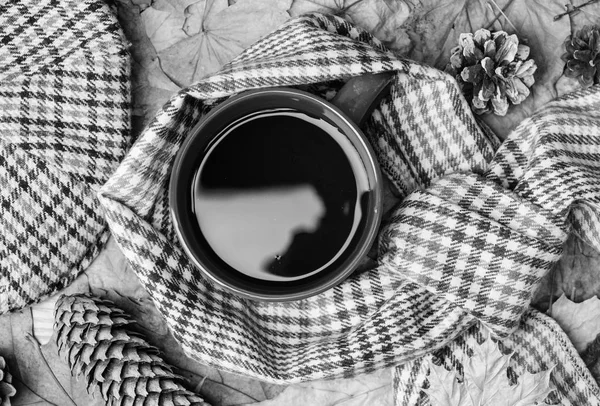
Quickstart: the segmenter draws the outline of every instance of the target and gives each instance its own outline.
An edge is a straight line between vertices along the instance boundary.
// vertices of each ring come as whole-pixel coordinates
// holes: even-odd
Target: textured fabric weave
[[[129,142],[129,60],[123,37],[112,10],[102,1],[42,1],[3,1],[0,7],[0,313],[20,308],[66,286],[87,267],[106,241],[109,233],[96,196],[97,190],[108,178],[124,155]]]
[[[275,382],[290,382],[327,377],[346,376],[412,360],[443,347],[480,320],[500,338],[517,329],[540,278],[560,256],[569,210],[556,211],[508,183],[513,176],[517,185],[530,166],[528,155],[508,175],[494,177],[494,168],[510,158],[506,153],[489,167],[499,143],[493,136],[479,127],[453,79],[441,71],[397,58],[367,33],[334,16],[310,15],[297,18],[257,43],[217,73],[176,94],[150,124],[100,193],[111,230],[122,250],[186,352],[199,361],[231,371]],[[286,303],[261,303],[237,297],[210,283],[185,257],[175,237],[168,210],[167,189],[172,161],[186,135],[209,109],[224,98],[244,90],[272,86],[294,86],[343,79],[357,74],[396,70],[392,91],[369,120],[367,132],[383,170],[404,199],[380,234],[380,265],[375,269],[354,275],[333,289],[307,299]],[[575,201],[575,190],[565,185],[561,198],[569,200],[567,208]],[[598,204],[598,196],[587,196],[590,208]],[[585,224],[593,231],[598,229],[594,218]],[[418,237],[422,245],[409,241]]]
[[[566,234],[560,227],[558,219],[538,206],[522,200],[515,194],[477,175],[457,173],[442,178],[423,191],[417,190],[405,198],[395,210],[389,226],[385,227],[380,235],[381,242],[380,264],[402,273],[404,277],[417,283],[438,296],[456,304],[476,317],[499,335],[507,336],[514,330],[531,299],[532,288],[559,259]]]

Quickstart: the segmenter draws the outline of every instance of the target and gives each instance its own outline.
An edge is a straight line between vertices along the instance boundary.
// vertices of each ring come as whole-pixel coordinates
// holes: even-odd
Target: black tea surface
[[[293,280],[309,276],[325,269],[345,253],[359,230],[365,202],[360,198],[367,192],[368,182],[364,166],[354,146],[337,128],[323,120],[292,110],[283,109],[260,112],[241,119],[224,130],[209,147],[194,177],[193,188],[194,211],[202,233],[212,250],[226,263],[238,271],[259,279],[276,280]]]

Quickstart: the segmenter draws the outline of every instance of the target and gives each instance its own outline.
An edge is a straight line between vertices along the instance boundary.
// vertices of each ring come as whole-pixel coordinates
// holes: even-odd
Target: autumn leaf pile
[[[516,385],[511,385],[507,373],[511,355],[503,355],[493,341],[489,338],[480,345],[474,347],[474,354],[463,365],[463,378],[459,380],[455,371],[449,371],[442,366],[430,363],[429,387],[426,391],[432,406],[479,406],[483,405],[500,406],[529,406],[544,401],[549,394],[554,390],[553,385],[550,381],[551,369],[539,373],[533,374],[526,372],[520,376]]]

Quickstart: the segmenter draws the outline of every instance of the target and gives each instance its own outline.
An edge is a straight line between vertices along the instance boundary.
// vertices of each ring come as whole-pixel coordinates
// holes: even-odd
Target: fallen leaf
[[[463,363],[464,385],[468,390],[470,396],[481,401],[473,403],[476,405],[483,404],[494,404],[492,400],[496,399],[497,391],[506,389],[509,383],[507,378],[506,371],[510,361],[511,355],[503,355],[492,340],[488,338],[480,345],[474,347],[474,355]]]
[[[156,52],[160,52],[182,40],[187,38],[186,34],[182,29],[185,22],[185,18],[184,14],[179,12],[168,0],[158,0],[153,2],[152,6],[146,9],[141,13],[141,17],[145,30],[147,36],[154,48]]]
[[[292,0],[240,0],[230,6],[227,0],[202,0],[187,5],[183,3],[176,7],[165,6],[166,1],[157,1],[158,9],[154,4],[141,14],[149,38],[156,48],[164,72],[183,86],[187,86],[216,71],[261,37],[274,30],[290,18],[288,11]]]
[[[499,394],[496,398],[502,401],[508,406],[529,406],[542,403],[547,396],[554,391],[553,385],[550,380],[552,368],[535,374],[525,373],[520,377],[517,385],[510,386],[507,394]]]
[[[467,360],[463,362],[463,379],[459,381],[457,374],[447,370],[443,365],[437,365],[430,361],[429,388],[423,391],[428,395],[432,406],[475,406],[486,405],[509,406],[528,406],[544,401],[549,394],[555,390],[550,380],[552,368],[535,374],[525,372],[518,379],[516,385],[511,385],[507,374],[507,370],[512,354],[508,355],[502,354],[495,343],[488,337],[482,344],[473,348],[473,355]]]
[[[600,294],[600,253],[574,235],[570,235],[566,243],[560,260],[555,266],[542,280],[539,289],[535,292],[532,304],[539,310],[543,312],[548,310],[550,304],[557,298],[564,294],[577,303]]]
[[[455,372],[442,367],[437,367],[432,363],[430,369],[429,381],[431,389],[426,391],[432,405],[459,405],[466,404],[468,395],[466,386],[458,384],[457,378]]]
[[[155,2],[153,7],[149,7],[149,1],[145,3],[133,0],[119,0],[117,3],[119,20],[131,45],[132,67],[131,79],[132,97],[132,135],[134,139],[140,134],[156,113],[180,87],[164,74],[160,66],[160,62],[153,44],[147,35],[141,14],[144,9],[144,15],[151,16],[153,11],[163,3],[168,10],[174,9],[169,2]]]
[[[101,400],[94,399],[86,390],[83,382],[79,382],[71,376],[69,367],[64,360],[59,360],[53,339],[41,348],[48,365],[46,365],[33,343],[25,338],[32,332],[33,325],[32,312],[28,309],[0,316],[0,353],[7,361],[17,393],[11,400],[11,406],[40,405],[64,405],[71,404],[66,396],[56,383],[52,375],[56,377],[71,398],[79,405],[100,406],[106,404]]]
[[[410,45],[404,47],[397,45],[395,48],[404,52],[412,59],[423,62],[431,66],[444,69],[450,57],[451,49],[457,45],[460,33],[473,32],[480,28],[486,27],[493,18],[493,14],[478,0],[421,0],[412,5],[410,16],[403,27],[406,34],[411,40]]]
[[[405,33],[411,40],[409,45],[399,43],[396,48],[407,53],[410,58],[444,69],[449,60],[451,50],[458,42],[459,34],[467,32],[474,32],[480,28],[488,28],[492,30],[504,30],[511,34],[515,33],[532,48],[530,57],[534,59],[538,67],[530,96],[521,104],[510,107],[506,116],[501,117],[490,114],[482,116],[483,120],[493,129],[500,138],[504,139],[515,126],[534,111],[558,95],[555,85],[562,74],[564,62],[560,59],[563,52],[562,47],[565,38],[570,32],[570,24],[568,19],[553,21],[553,17],[564,10],[562,0],[500,0],[494,1],[509,20],[502,16],[491,0],[424,0],[417,3],[411,11],[412,15],[404,26]]]
[[[139,6],[142,10],[150,6],[152,2],[152,0],[132,0],[132,4]]]
[[[280,405],[293,406],[315,405],[326,406],[340,405],[349,406],[369,405],[388,406],[393,405],[393,390],[391,369],[383,369],[373,373],[361,375],[351,379],[323,380],[302,383],[288,386],[280,395],[270,400],[254,404],[257,406],[276,406]]]
[[[580,303],[575,303],[570,300],[563,294],[552,306],[550,316],[555,319],[568,336],[578,352],[581,354],[600,332],[600,299],[597,297],[590,298]]]
[[[160,67],[158,57],[154,62],[144,67],[135,62],[133,63],[132,82],[132,91],[134,94],[132,109],[132,117],[139,119],[139,123],[134,123],[133,133],[138,136],[168,100],[172,96],[179,90],[178,86],[168,79]]]
[[[563,75],[558,80],[555,86],[557,93],[559,97],[577,90],[582,88],[582,86],[576,78],[570,78]]]
[[[165,353],[165,359],[174,360],[179,373],[191,382],[198,382],[195,386],[196,390],[201,392],[206,401],[213,405],[228,406],[234,406],[250,404],[267,400],[275,397],[285,390],[286,386],[267,383],[251,378],[220,371],[214,368],[198,364],[197,362],[182,361],[182,356],[187,358],[180,349],[173,352],[172,347]],[[175,355],[176,351],[181,354]]]
[[[317,12],[338,15],[350,21],[369,32],[386,44],[392,45],[401,40],[403,33],[399,30],[410,14],[410,9],[406,1],[394,0],[295,0],[290,9],[290,15],[293,17],[306,13]]]

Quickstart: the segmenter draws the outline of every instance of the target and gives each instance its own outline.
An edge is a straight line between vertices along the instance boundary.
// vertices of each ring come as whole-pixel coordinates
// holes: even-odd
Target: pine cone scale
[[[155,405],[159,406],[174,405],[209,406],[198,396],[186,390],[181,384],[180,377],[173,373],[172,368],[160,358],[158,349],[149,345],[139,334],[128,329],[133,322],[125,313],[109,302],[92,298],[86,295],[62,296],[56,304],[55,315],[55,329],[57,333],[57,342],[61,356],[67,360],[74,375],[83,374],[86,380],[88,391],[97,386],[102,396],[109,405]]]

